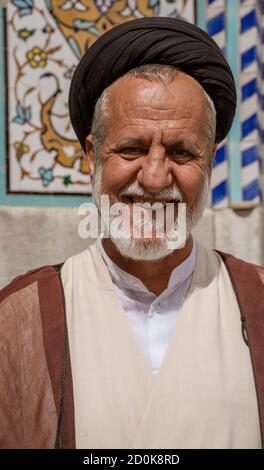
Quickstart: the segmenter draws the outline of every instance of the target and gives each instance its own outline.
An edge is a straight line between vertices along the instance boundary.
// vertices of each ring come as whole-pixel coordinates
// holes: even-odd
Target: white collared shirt
[[[180,313],[186,295],[189,288],[196,260],[196,242],[193,237],[193,246],[190,255],[179,265],[171,272],[167,288],[158,296],[148,290],[144,284],[136,277],[128,273],[115,264],[106,253],[100,239],[98,241],[99,249],[103,259],[107,267],[116,290],[118,297],[121,302],[134,331],[146,355],[154,374],[158,373],[163,359],[165,355],[173,330]]]

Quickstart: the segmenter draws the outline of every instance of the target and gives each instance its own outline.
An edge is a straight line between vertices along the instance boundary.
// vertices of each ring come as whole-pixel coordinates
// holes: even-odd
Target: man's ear
[[[210,157],[210,161],[207,168],[208,172],[208,175],[210,179],[211,177],[212,172],[213,164],[215,157],[218,146],[217,142],[213,147],[211,153]]]
[[[215,160],[215,156],[218,148],[218,143],[215,143],[212,149],[211,160],[211,165],[210,165],[212,169],[214,158]]]
[[[94,174],[94,169],[95,155],[93,141],[93,136],[90,134],[89,134],[86,139],[86,156],[88,161],[89,173],[92,178]]]
[[[213,147],[212,156],[212,162],[215,158],[216,152],[218,148],[218,143],[215,143]]]

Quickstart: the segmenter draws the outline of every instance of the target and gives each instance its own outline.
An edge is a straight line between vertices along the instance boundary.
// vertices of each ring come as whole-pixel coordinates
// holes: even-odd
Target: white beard
[[[110,230],[109,235],[113,243],[122,256],[128,258],[135,260],[148,261],[157,261],[170,255],[178,248],[171,248],[169,243],[171,235],[170,231],[162,238],[132,238],[130,224],[130,219],[127,222],[128,229],[122,228],[122,236],[116,236]],[[186,213],[185,238],[185,242],[193,229],[201,217],[206,206],[209,189],[209,176],[206,171],[203,187],[198,201],[192,210],[187,207]],[[93,190],[93,199],[101,215],[101,192],[102,166],[100,165],[96,171],[92,182]],[[155,195],[157,201],[163,198],[172,199],[176,199],[183,203],[183,193],[175,186],[172,188],[166,188],[159,193]],[[136,183],[134,183],[120,191],[120,196],[132,194],[139,196],[149,196],[148,192],[142,188]],[[137,225],[138,228],[142,226],[143,222],[133,220],[133,224]],[[112,216],[110,221],[113,221],[116,216]],[[180,223],[177,229],[181,230]],[[175,225],[180,221],[176,220]]]

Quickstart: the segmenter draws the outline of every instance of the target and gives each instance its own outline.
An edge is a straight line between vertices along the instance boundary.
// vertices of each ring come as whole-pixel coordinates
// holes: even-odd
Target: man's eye
[[[176,160],[183,160],[192,159],[193,157],[193,156],[189,151],[179,150],[172,150],[167,152],[170,157]]]

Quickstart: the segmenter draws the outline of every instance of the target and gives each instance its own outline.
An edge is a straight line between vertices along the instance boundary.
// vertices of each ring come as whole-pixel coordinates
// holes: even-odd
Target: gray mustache
[[[153,200],[157,200],[157,201],[165,199],[172,200],[176,200],[180,202],[184,202],[184,198],[182,192],[175,186],[171,188],[165,188],[161,191],[159,193],[155,193],[151,192],[145,190],[136,184],[134,183],[119,191],[119,196],[139,196],[147,198],[151,198]]]

